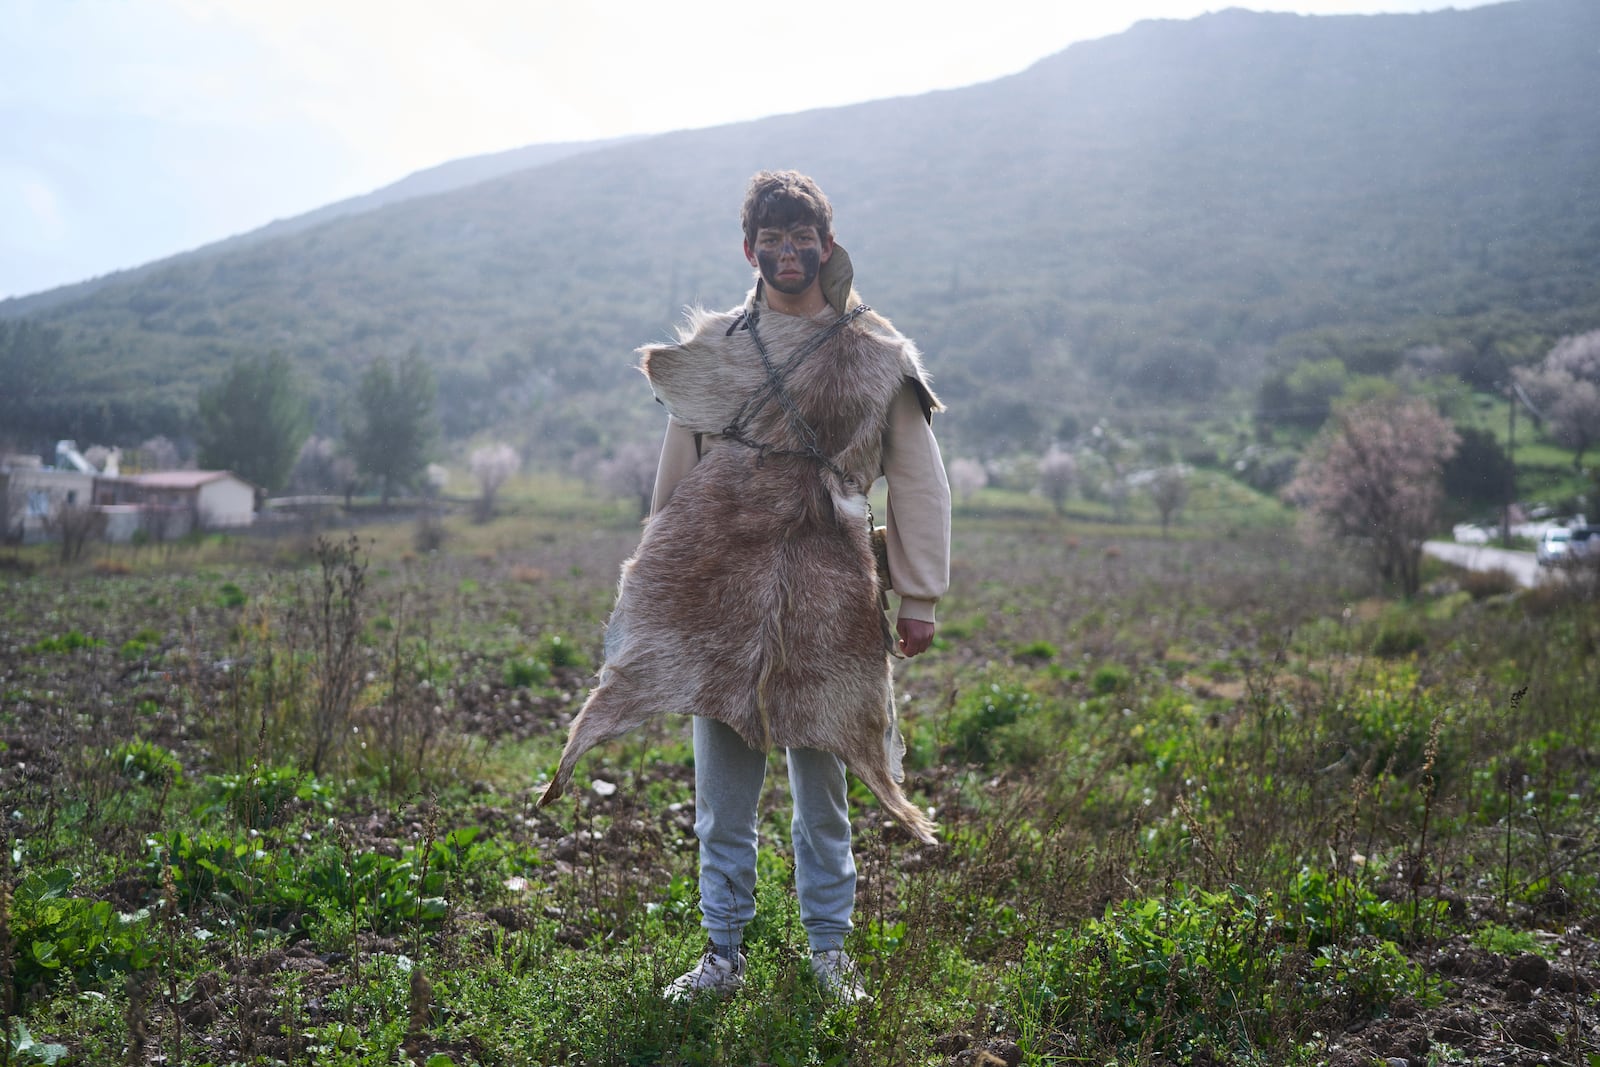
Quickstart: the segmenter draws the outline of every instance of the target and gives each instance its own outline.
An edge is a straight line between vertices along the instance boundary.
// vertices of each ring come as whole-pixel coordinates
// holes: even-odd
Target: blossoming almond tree
[[[1336,409],[1306,450],[1285,495],[1303,509],[1303,528],[1313,539],[1329,537],[1365,544],[1383,581],[1397,583],[1409,598],[1419,587],[1422,544],[1435,525],[1442,494],[1442,468],[1460,442],[1453,425],[1427,400],[1390,396]]]
[[[1574,450],[1574,468],[1581,471],[1583,456],[1600,438],[1600,330],[1562,338],[1537,367],[1517,368],[1514,372],[1516,379],[1542,411],[1552,437],[1560,444]]]
[[[496,496],[500,488],[514,475],[521,465],[521,458],[515,448],[505,442],[497,442],[475,449],[469,456],[469,470],[479,486],[480,494],[477,506],[477,517],[479,522],[488,522],[493,516]]]

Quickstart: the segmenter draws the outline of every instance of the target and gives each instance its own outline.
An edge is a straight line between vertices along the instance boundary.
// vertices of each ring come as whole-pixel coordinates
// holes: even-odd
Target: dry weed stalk
[[[309,621],[316,653],[314,666],[315,696],[313,707],[311,772],[318,776],[336,744],[341,743],[361,683],[360,641],[365,615],[367,558],[356,535],[352,534],[342,546],[319,539],[317,553],[322,583],[314,590]]]

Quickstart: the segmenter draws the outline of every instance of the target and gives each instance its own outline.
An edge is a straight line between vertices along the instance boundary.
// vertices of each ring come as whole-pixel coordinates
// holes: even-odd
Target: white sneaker
[[[827,997],[836,1004],[848,1004],[866,1002],[872,1000],[865,988],[861,975],[855,963],[845,951],[841,950],[813,951],[809,962],[812,972]]]
[[[734,958],[730,959],[719,955],[714,948],[708,948],[695,967],[677,978],[663,990],[662,996],[668,1001],[684,1003],[706,994],[721,1000],[743,988],[746,959],[741,952],[734,950]]]

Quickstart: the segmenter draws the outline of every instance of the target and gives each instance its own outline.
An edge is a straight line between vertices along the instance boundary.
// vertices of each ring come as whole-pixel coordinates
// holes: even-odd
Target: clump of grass
[[[1505,956],[1515,956],[1527,954],[1549,955],[1531,931],[1510,928],[1494,922],[1488,922],[1472,933],[1472,944],[1486,951]]]
[[[1353,882],[1310,875],[1297,881],[1287,896],[1249,892],[1238,886],[1214,892],[1174,883],[1159,895],[1126,900],[1107,909],[1103,917],[1031,942],[1010,984],[1026,1051],[1045,1057],[1090,1051],[1138,1061],[1241,1055],[1280,1057],[1293,1053],[1310,1035],[1330,999],[1355,1015],[1376,1011],[1400,996],[1427,999],[1421,970],[1405,958],[1395,941],[1366,931],[1398,935],[1401,926],[1394,908]],[[1276,1010],[1265,1014],[1255,1006],[1270,1002]]]
[[[1469,593],[1474,600],[1481,600],[1496,596],[1507,595],[1517,592],[1520,587],[1516,580],[1509,572],[1501,569],[1483,571],[1465,570],[1456,578],[1462,591]]]
[[[105,644],[103,639],[86,635],[77,628],[65,633],[43,638],[31,645],[26,647],[25,651],[31,654],[66,653],[83,649],[101,647]]]
[[[1132,678],[1130,673],[1126,668],[1116,664],[1100,664],[1090,675],[1090,689],[1097,695],[1105,696],[1124,690],[1131,684]]]
[[[1058,658],[1060,654],[1059,649],[1049,641],[1037,640],[1019,646],[1013,654],[1015,659],[1026,662],[1045,663],[1052,661]]]
[[[114,748],[111,754],[112,762],[125,779],[137,783],[175,784],[182,780],[182,766],[176,754],[170,750],[146,740],[141,739],[122,743]]]
[[[544,660],[531,655],[511,657],[506,661],[503,671],[504,683],[510,688],[531,688],[547,684],[551,677],[551,666]]]
[[[1383,658],[1397,658],[1412,654],[1426,645],[1427,637],[1421,625],[1409,616],[1396,614],[1383,619],[1373,640],[1372,651],[1374,655]]]
[[[963,762],[988,763],[995,757],[997,749],[997,732],[1037,714],[1042,709],[1038,697],[1023,684],[998,678],[968,691],[958,699],[950,717],[948,751],[950,757]]]

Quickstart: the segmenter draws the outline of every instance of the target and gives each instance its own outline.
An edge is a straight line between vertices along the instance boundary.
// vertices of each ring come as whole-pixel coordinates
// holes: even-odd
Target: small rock
[[[1539,955],[1528,953],[1517,956],[1510,964],[1507,972],[1510,978],[1521,981],[1533,988],[1540,988],[1548,983],[1550,975],[1550,966],[1548,961]]]
[[[1586,975],[1580,972],[1576,973],[1565,970],[1552,969],[1548,983],[1549,988],[1553,991],[1566,994],[1576,993],[1585,995],[1593,990],[1594,984]]]

